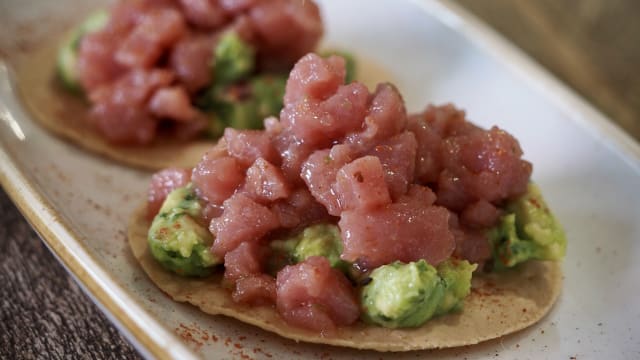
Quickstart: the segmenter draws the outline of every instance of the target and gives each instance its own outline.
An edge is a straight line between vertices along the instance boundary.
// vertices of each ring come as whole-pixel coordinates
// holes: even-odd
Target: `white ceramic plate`
[[[398,85],[411,111],[419,110],[428,102],[452,102],[466,109],[471,119],[485,126],[498,124],[519,138],[527,159],[534,163],[534,177],[567,230],[570,245],[564,265],[566,279],[562,296],[550,315],[530,329],[480,345],[453,350],[388,354],[295,343],[223,317],[206,316],[190,306],[174,303],[153,286],[135,263],[127,247],[124,234],[128,215],[143,198],[150,174],[124,167],[87,153],[42,131],[21,108],[8,68],[0,65],[0,182],[53,251],[90,294],[143,354],[164,358],[187,358],[201,356],[208,358],[330,358],[337,359],[394,357],[401,359],[427,356],[433,359],[500,357],[505,358],[605,358],[609,359],[640,358],[640,261],[640,196],[640,146],[572,92],[475,19],[452,4],[432,1],[361,0],[321,2],[327,29],[325,45],[352,50],[362,62],[363,76],[368,81],[390,79]],[[27,52],[82,17],[90,9],[101,4],[77,0],[55,1],[5,0],[0,3],[0,49],[7,59],[15,52]]]

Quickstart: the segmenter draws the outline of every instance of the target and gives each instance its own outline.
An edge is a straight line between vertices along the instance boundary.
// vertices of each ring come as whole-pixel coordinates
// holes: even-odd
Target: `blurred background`
[[[607,115],[638,140],[640,140],[640,19],[640,0],[452,0],[482,19]],[[39,358],[47,354],[52,358],[85,358],[136,359],[140,356],[86,296],[53,257],[1,189],[0,192],[0,238],[4,239],[0,244],[0,281],[5,285],[0,287],[0,358],[4,358],[3,351],[18,347],[25,350],[19,356],[26,358]],[[16,343],[15,329],[24,341]],[[60,333],[59,328],[68,330]]]
[[[634,0],[453,0],[487,23],[545,67],[558,78],[578,92],[638,140],[640,140],[640,19],[640,1]]]

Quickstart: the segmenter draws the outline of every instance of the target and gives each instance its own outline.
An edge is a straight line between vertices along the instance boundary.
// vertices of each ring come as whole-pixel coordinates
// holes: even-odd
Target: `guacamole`
[[[148,241],[152,255],[165,268],[180,275],[191,276],[204,276],[210,273],[212,267],[222,262],[210,250],[213,238],[207,227],[200,223],[202,216],[202,208],[191,186],[186,186],[172,191],[164,202],[159,212],[154,219],[149,230]]]
[[[513,267],[528,260],[561,260],[565,255],[567,243],[563,229],[544,201],[539,189],[535,184],[530,183],[526,194],[506,205],[507,214],[501,217],[499,224],[488,232],[489,240],[492,248],[494,268],[498,270]]]

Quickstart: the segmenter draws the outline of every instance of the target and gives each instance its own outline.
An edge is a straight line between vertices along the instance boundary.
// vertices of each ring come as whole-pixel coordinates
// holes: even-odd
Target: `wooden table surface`
[[[640,12],[640,0],[456,0],[483,19],[516,44],[605,113],[636,138],[640,140],[640,21],[636,20]],[[129,359],[140,358],[137,353],[65,272],[10,201],[4,192],[0,191],[0,347],[0,358],[46,358]]]

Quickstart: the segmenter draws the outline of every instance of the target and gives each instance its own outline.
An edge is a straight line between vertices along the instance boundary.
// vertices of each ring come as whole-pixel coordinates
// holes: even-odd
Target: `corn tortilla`
[[[472,291],[465,301],[463,311],[438,317],[415,329],[389,329],[365,324],[360,321],[351,326],[340,328],[334,333],[321,334],[290,326],[280,317],[274,306],[247,306],[234,303],[228,290],[220,285],[221,275],[216,275],[206,278],[191,278],[181,277],[165,270],[151,255],[147,243],[147,233],[150,223],[145,217],[147,206],[142,206],[132,216],[128,230],[129,244],[135,257],[151,280],[162,290],[176,301],[189,303],[198,307],[205,313],[229,316],[292,340],[380,351],[402,351],[445,348],[476,344],[480,342],[500,337],[528,327],[544,317],[556,300],[561,290],[562,280],[561,268],[558,262],[529,261],[516,269],[500,274],[474,275],[472,282]]]
[[[12,61],[15,72],[19,93],[22,101],[34,120],[49,131],[85,149],[124,164],[144,169],[157,170],[171,166],[184,167],[194,167],[204,152],[216,142],[200,140],[186,142],[165,138],[158,138],[152,144],[143,146],[123,146],[110,143],[93,128],[88,119],[89,104],[81,97],[68,92],[58,83],[55,75],[56,58],[59,42],[53,41]]]

